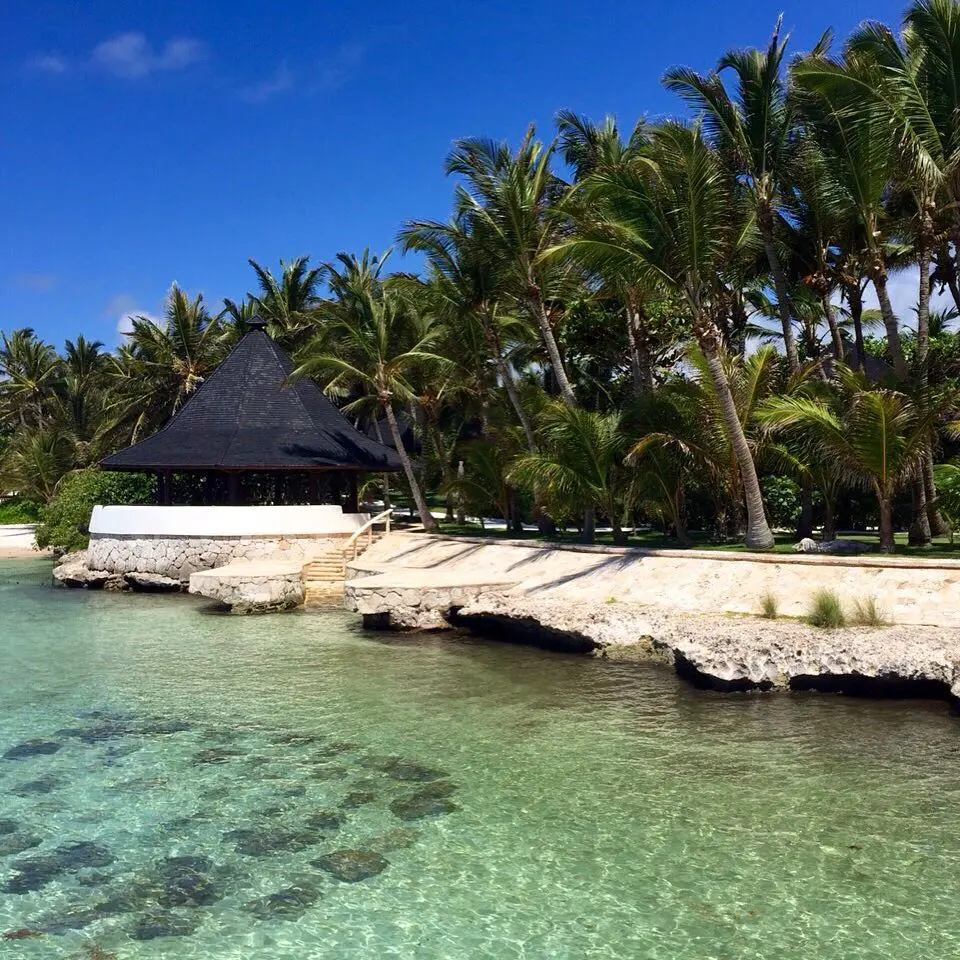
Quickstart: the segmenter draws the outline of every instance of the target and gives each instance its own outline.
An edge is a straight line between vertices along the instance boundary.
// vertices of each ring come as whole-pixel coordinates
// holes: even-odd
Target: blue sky
[[[680,113],[678,101],[659,87],[663,70],[681,62],[705,71],[729,47],[764,44],[780,11],[794,50],[808,48],[828,25],[842,36],[863,18],[898,22],[902,3],[810,0],[787,7],[758,0],[731,3],[477,2],[335,3],[184,0],[106,2],[102,0],[36,0],[7,7],[0,47],[5,95],[0,101],[0,151],[3,331],[27,324],[54,342],[82,332],[114,346],[125,313],[158,314],[171,281],[204,295],[214,312],[225,296],[239,300],[252,285],[249,256],[269,265],[303,253],[324,261],[342,250],[385,249],[405,218],[446,218],[452,186],[442,172],[443,157],[458,136],[484,135],[517,142],[530,121],[549,137],[553,115],[564,107],[596,117],[612,111],[626,127],[638,117]]]

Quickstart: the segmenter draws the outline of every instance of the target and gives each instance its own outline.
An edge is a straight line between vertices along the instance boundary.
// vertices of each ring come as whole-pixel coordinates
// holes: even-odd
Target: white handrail
[[[385,520],[385,533],[389,535],[390,531],[392,513],[394,508],[391,507],[372,518],[362,525],[348,540],[343,552],[345,552],[353,545],[353,559],[357,558],[357,546],[359,538],[365,531],[368,535],[367,545],[368,547],[372,544],[373,532],[373,526]]]

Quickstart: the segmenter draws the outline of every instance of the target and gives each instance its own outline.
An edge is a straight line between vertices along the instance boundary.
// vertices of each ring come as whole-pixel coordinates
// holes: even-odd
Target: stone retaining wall
[[[119,574],[136,572],[153,573],[187,582],[193,572],[223,566],[234,560],[285,559],[301,559],[305,562],[322,554],[342,538],[330,537],[224,538],[134,537],[101,537],[91,537],[87,562],[89,568]]]

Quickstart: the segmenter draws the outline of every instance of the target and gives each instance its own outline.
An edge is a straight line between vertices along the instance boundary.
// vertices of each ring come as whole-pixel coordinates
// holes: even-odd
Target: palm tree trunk
[[[895,544],[892,517],[892,507],[891,498],[878,492],[878,498],[880,514],[880,551],[886,553],[893,553],[895,550]]]
[[[950,532],[950,527],[940,512],[937,501],[938,497],[934,474],[934,461],[933,450],[928,447],[923,461],[923,481],[925,489],[927,514],[930,526],[931,536],[947,536]]]
[[[913,506],[913,518],[908,533],[908,544],[916,546],[930,544],[931,536],[931,531],[927,509],[925,486],[922,475],[914,480],[912,484]]]
[[[863,306],[862,291],[859,280],[847,286],[846,291],[852,319],[854,325],[855,347],[855,368],[862,372],[865,366],[865,348],[863,335],[862,318]]]
[[[917,348],[916,363],[921,385],[926,386],[928,379],[929,329],[929,309],[931,293],[931,283],[930,270],[934,240],[932,218],[925,206],[922,213],[918,240],[919,282],[917,316]]]
[[[772,273],[778,304],[789,371],[791,375],[800,371],[800,363],[790,313],[790,302],[785,275],[773,243],[772,225],[769,221],[769,215],[764,216],[762,211],[758,211],[758,222],[767,259]]]
[[[560,354],[558,345],[548,318],[539,287],[532,283],[528,296],[529,303],[541,333],[541,337],[557,382],[562,401],[569,407],[575,407],[579,406],[572,389]]]
[[[611,522],[613,541],[614,545],[622,546],[627,544],[627,537],[623,530],[619,517],[614,509],[610,516]]]
[[[836,531],[837,533],[835,506],[833,499],[824,494],[824,521],[822,531],[822,541],[828,542],[836,539]]]
[[[872,266],[871,273],[886,331],[888,348],[893,363],[894,371],[899,380],[906,379],[908,372],[899,332],[899,323],[889,297],[887,283],[887,273],[885,265],[878,255]]]
[[[490,316],[486,310],[482,310],[481,315],[484,331],[489,347],[495,358],[508,398],[516,413],[525,435],[529,449],[533,453],[537,452],[538,448],[532,423],[521,402],[512,368],[504,356],[498,334]]]
[[[385,509],[390,509],[392,505],[391,502],[390,481],[388,473],[383,473],[382,479],[384,494],[384,505]],[[382,444],[384,440],[380,423],[378,418],[374,418],[373,422],[378,441]]]
[[[626,324],[631,363],[631,371],[634,395],[642,396],[653,392],[653,372],[649,346],[643,322],[643,314],[636,304],[634,296],[629,292],[626,297]]]
[[[828,325],[835,355],[837,361],[841,362],[845,362],[845,353],[844,346],[837,321],[835,309],[830,301],[830,297],[829,290],[822,295],[823,312]]]
[[[583,514],[583,525],[581,533],[581,538],[584,543],[592,544],[595,539],[595,528],[596,524],[595,507],[591,505],[584,509]]]
[[[715,329],[705,334],[705,325],[701,319],[695,330],[700,347],[704,354],[721,410],[725,430],[735,453],[743,486],[747,513],[746,547],[756,550],[768,550],[773,548],[775,541],[766,520],[761,491],[754,462],[735,404],[727,377],[718,353]]]
[[[428,533],[434,533],[438,531],[438,525],[429,510],[420,485],[417,480],[411,461],[403,445],[395,415],[390,400],[385,398],[382,402],[390,430],[391,435],[406,476],[411,491],[412,497],[417,507],[423,527]]]

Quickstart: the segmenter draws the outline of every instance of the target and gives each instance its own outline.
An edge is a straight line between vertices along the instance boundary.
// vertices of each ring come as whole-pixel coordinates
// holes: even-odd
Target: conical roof
[[[396,471],[402,467],[395,451],[357,431],[311,381],[301,380],[291,385],[285,382],[293,367],[289,357],[261,328],[251,330],[160,432],[99,462],[104,469],[137,471],[244,470],[358,470],[375,472]]]

